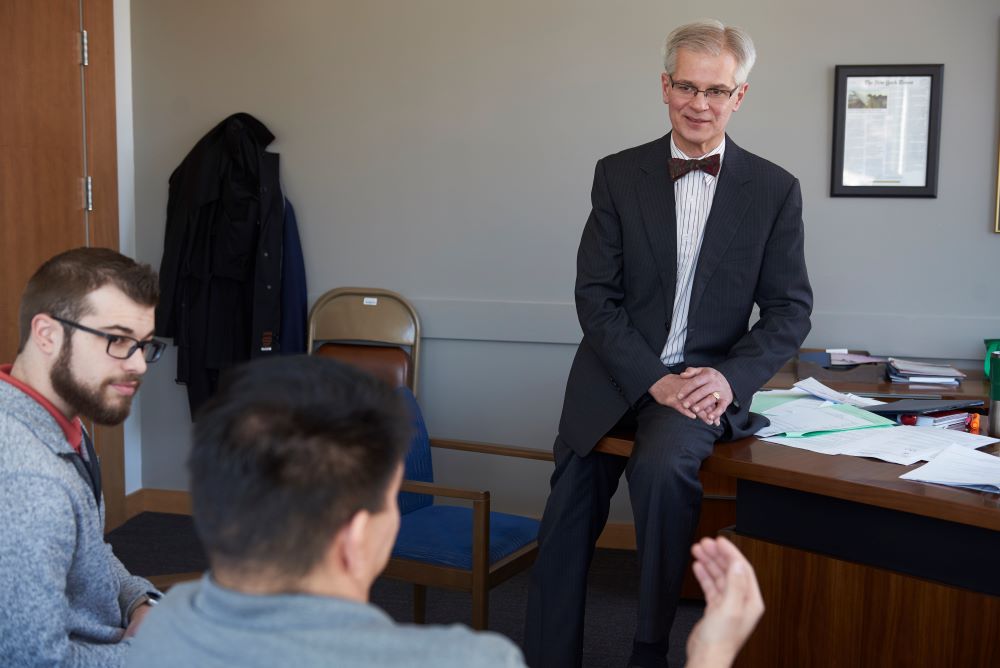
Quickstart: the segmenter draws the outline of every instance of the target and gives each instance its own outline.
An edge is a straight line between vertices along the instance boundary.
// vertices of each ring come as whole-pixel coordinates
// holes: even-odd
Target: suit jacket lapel
[[[750,175],[744,151],[726,136],[727,143],[717,186],[709,216],[707,220],[690,298],[689,313],[695,313],[706,287],[744,218],[750,199],[747,189]]]
[[[652,253],[655,259],[662,287],[666,311],[668,318],[672,312],[675,295],[677,267],[676,254],[676,212],[673,183],[668,172],[668,163],[670,156],[669,134],[656,143],[642,168],[646,173],[639,181],[637,187],[642,220]]]

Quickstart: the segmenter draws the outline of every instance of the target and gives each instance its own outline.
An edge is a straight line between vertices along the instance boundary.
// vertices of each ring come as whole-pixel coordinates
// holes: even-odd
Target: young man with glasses
[[[554,454],[555,470],[540,532],[540,550],[532,575],[524,649],[529,665],[548,668],[580,666],[587,571],[622,473],[627,477],[635,523],[640,568],[639,613],[630,666],[666,667],[667,644],[702,500],[698,469],[716,441],[740,438],[754,433],[767,422],[749,411],[752,396],[797,350],[810,328],[812,296],[805,265],[799,181],[783,169],[740,148],[725,135],[726,125],[745,100],[756,50],[746,32],[711,20],[678,27],[666,38],[661,88],[673,130],[664,137],[599,160],[595,172],[591,211],[577,254],[576,306],[584,335],[570,372]],[[633,453],[629,459],[592,451],[599,440],[616,425],[636,432]],[[750,326],[754,306],[760,318]]]
[[[23,293],[19,313],[19,350],[12,365],[0,366],[0,583],[0,654],[5,665],[122,666],[128,641],[159,594],[147,580],[129,574],[104,541],[104,509],[99,461],[80,418],[108,426],[125,421],[148,364],[157,361],[165,344],[153,339],[154,309],[159,295],[156,273],[109,249],[80,248],[52,257],[35,272]]]

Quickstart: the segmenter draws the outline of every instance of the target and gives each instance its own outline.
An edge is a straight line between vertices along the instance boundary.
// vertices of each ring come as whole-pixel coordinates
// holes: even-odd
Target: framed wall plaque
[[[994,232],[1000,233],[1000,142],[998,142],[997,176],[997,183],[995,203],[995,217]]]
[[[944,65],[892,65],[836,66],[833,154],[831,196],[921,197],[936,197]]]

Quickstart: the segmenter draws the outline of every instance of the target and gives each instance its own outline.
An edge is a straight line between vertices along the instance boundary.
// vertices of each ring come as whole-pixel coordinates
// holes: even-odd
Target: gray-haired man
[[[781,168],[740,148],[724,134],[731,116],[743,105],[756,52],[747,33],[712,20],[682,26],[668,35],[660,85],[673,129],[667,136],[602,159],[596,166],[590,215],[579,248],[575,303],[584,335],[570,372],[555,450],[555,470],[540,532],[540,550],[529,596],[525,651],[529,664],[538,668],[580,665],[587,570],[622,472],[628,477],[640,563],[639,617],[630,665],[666,667],[667,644],[700,507],[699,468],[717,440],[739,438],[756,432],[764,419],[748,412],[752,396],[796,351],[810,328],[812,297],[804,260],[799,181]],[[629,459],[592,451],[596,444],[616,424],[636,430],[635,448]],[[749,327],[753,306],[759,307],[760,320]]]

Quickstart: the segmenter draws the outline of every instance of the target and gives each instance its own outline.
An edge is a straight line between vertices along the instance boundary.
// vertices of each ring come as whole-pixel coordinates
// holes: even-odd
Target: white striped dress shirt
[[[710,212],[718,181],[717,177],[699,170],[689,172],[674,182],[674,190],[676,214],[677,271],[674,303],[670,329],[661,356],[664,365],[683,363],[691,292],[706,223]],[[677,147],[671,134],[671,157],[692,160]],[[725,148],[725,137],[719,146],[704,156],[694,156],[698,159],[719,153],[721,165]]]

